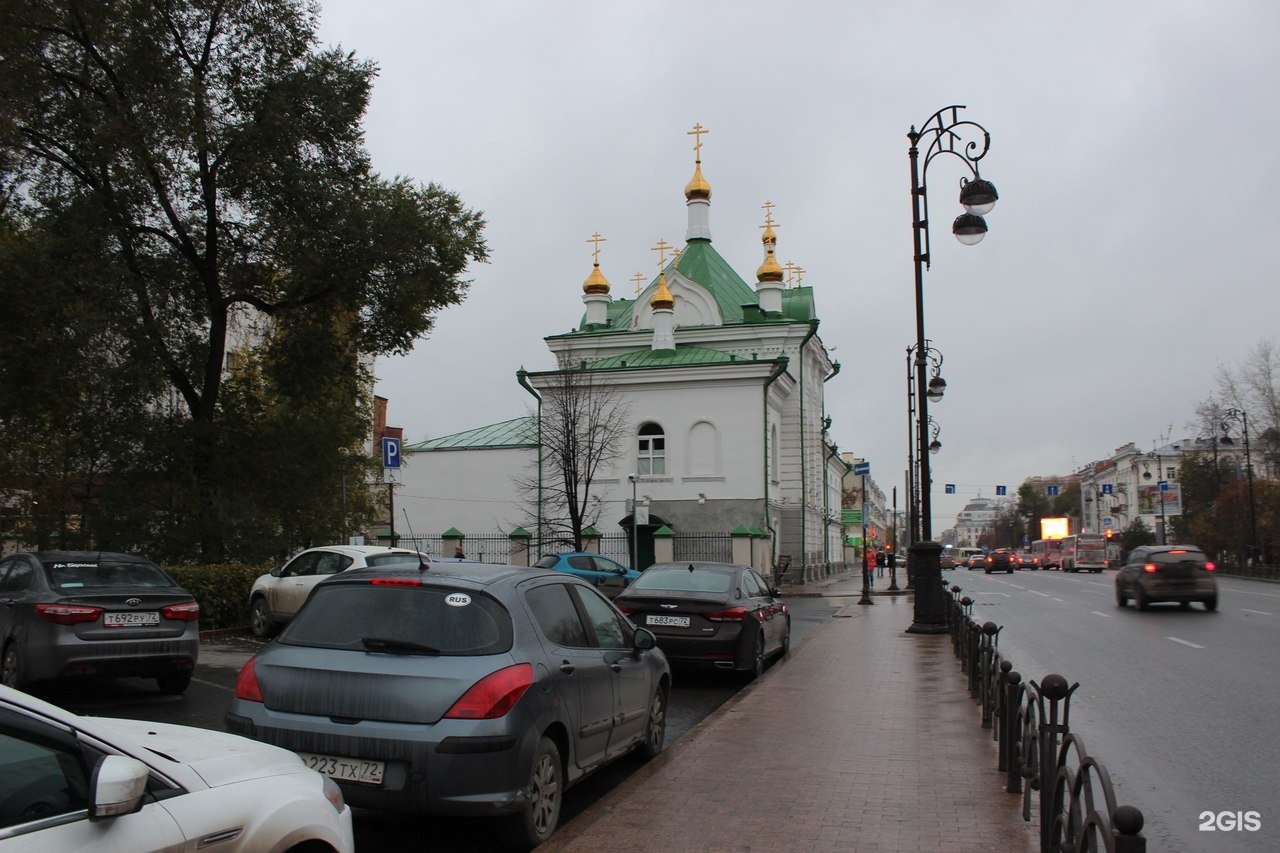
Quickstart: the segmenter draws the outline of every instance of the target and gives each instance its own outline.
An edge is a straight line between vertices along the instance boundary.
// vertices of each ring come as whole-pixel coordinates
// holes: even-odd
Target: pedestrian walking
[[[876,573],[877,577],[883,577],[886,564],[886,554],[882,551],[877,551],[875,559]]]
[[[876,566],[876,553],[870,549],[866,549],[864,563],[866,576],[868,580],[868,586],[874,586],[874,573]]]

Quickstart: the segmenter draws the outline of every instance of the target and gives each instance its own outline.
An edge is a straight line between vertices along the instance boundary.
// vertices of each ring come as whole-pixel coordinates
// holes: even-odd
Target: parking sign
[[[400,439],[391,437],[382,437],[383,468],[400,468],[401,450]]]

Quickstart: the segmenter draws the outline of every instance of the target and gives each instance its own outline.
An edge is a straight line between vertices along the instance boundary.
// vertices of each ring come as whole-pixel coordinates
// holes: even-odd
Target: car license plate
[[[108,612],[104,614],[104,623],[106,627],[125,627],[158,625],[160,620],[158,611],[130,611],[128,612]]]
[[[344,781],[375,785],[382,785],[385,762],[361,759],[304,753],[297,753],[308,767],[334,779]]]
[[[690,623],[689,617],[685,616],[649,615],[646,621],[647,625],[679,627],[689,627]]]

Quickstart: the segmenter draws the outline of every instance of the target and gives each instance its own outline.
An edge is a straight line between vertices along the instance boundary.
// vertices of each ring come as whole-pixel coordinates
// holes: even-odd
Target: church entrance
[[[635,543],[636,559],[631,567],[641,572],[655,563],[654,532],[666,524],[665,520],[650,512],[648,523],[641,523],[635,531]],[[631,551],[633,516],[628,515],[619,521],[619,526],[625,530],[628,538],[628,555]]]

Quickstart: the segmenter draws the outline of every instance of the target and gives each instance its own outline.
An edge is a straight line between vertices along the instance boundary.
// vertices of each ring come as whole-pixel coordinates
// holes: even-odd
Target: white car
[[[326,853],[355,851],[351,810],[334,782],[305,766],[295,753],[224,732],[134,720],[82,717],[24,693],[0,685],[0,847],[5,851],[93,851],[103,853],[204,850],[261,853],[302,849]]]
[[[314,586],[327,577],[349,569],[423,561],[429,562],[429,556],[412,550],[379,546],[358,546],[332,545],[312,548],[302,551],[283,566],[261,576],[255,581],[250,594],[250,625],[254,635],[260,638],[269,638],[291,619],[305,601]]]

